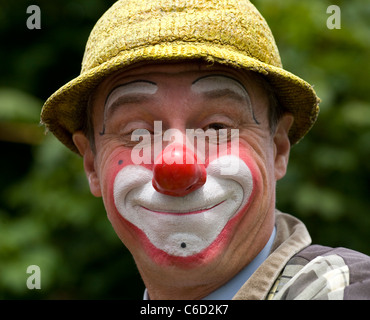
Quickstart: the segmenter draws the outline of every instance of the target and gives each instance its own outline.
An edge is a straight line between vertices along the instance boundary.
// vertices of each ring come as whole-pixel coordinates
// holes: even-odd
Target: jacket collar
[[[297,253],[306,247],[311,244],[311,238],[304,224],[298,219],[292,216],[276,210],[275,214],[276,236],[269,256],[250,277],[232,299],[237,300],[261,300],[266,299],[268,293],[276,280],[288,261]]]

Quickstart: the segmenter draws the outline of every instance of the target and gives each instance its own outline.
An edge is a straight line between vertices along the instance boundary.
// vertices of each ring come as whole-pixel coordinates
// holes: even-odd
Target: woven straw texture
[[[221,63],[231,67],[254,71],[263,74],[276,90],[279,103],[294,114],[295,120],[293,126],[289,133],[291,143],[295,144],[308,132],[316,120],[319,110],[319,99],[310,85],[298,77],[282,69],[279,53],[272,34],[266,22],[254,6],[247,0],[122,0],[115,3],[97,22],[91,33],[86,46],[80,75],[56,91],[44,104],[41,114],[41,121],[57,138],[74,152],[78,152],[72,140],[72,134],[77,130],[83,129],[87,118],[86,111],[87,101],[92,90],[107,76],[118,70],[127,68],[140,62],[153,62],[198,59],[203,59],[209,63]]]

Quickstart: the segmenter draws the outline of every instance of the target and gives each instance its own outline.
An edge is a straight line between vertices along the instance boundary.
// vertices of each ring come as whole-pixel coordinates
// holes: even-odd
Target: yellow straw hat
[[[310,129],[316,120],[319,110],[319,99],[310,85],[298,77],[283,69],[278,51],[272,33],[263,17],[248,0],[122,0],[116,2],[97,22],[91,33],[86,46],[80,75],[56,91],[44,104],[41,114],[41,122],[63,143],[72,150],[79,153],[72,140],[72,134],[76,131],[84,128],[87,117],[86,108],[90,93],[104,78],[116,71],[140,62],[169,61],[197,59],[224,64],[236,68],[254,71],[263,75],[275,89],[280,104],[294,115],[295,121],[289,133],[291,144],[297,143]]]

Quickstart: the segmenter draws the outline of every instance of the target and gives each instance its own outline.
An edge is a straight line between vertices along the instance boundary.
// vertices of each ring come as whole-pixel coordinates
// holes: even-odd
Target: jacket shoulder
[[[306,300],[326,300],[333,299],[337,300],[364,299],[370,299],[370,257],[354,250],[343,248],[334,248],[317,245],[311,245],[300,251],[289,260],[275,284],[271,297],[272,299],[285,300],[297,299]]]

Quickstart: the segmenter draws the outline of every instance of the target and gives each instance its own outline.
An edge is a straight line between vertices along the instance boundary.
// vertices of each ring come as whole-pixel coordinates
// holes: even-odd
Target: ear
[[[101,194],[100,182],[95,166],[95,155],[91,148],[89,140],[82,131],[78,131],[73,134],[73,141],[78,149],[83,158],[84,165],[84,169],[89,182],[90,190],[93,195],[97,197],[101,197],[102,193]]]
[[[274,144],[274,149],[275,171],[275,175],[276,181],[284,177],[287,169],[290,151],[290,142],[288,134],[291,127],[294,121],[294,117],[290,114],[286,114],[282,116],[277,125],[273,140]]]

